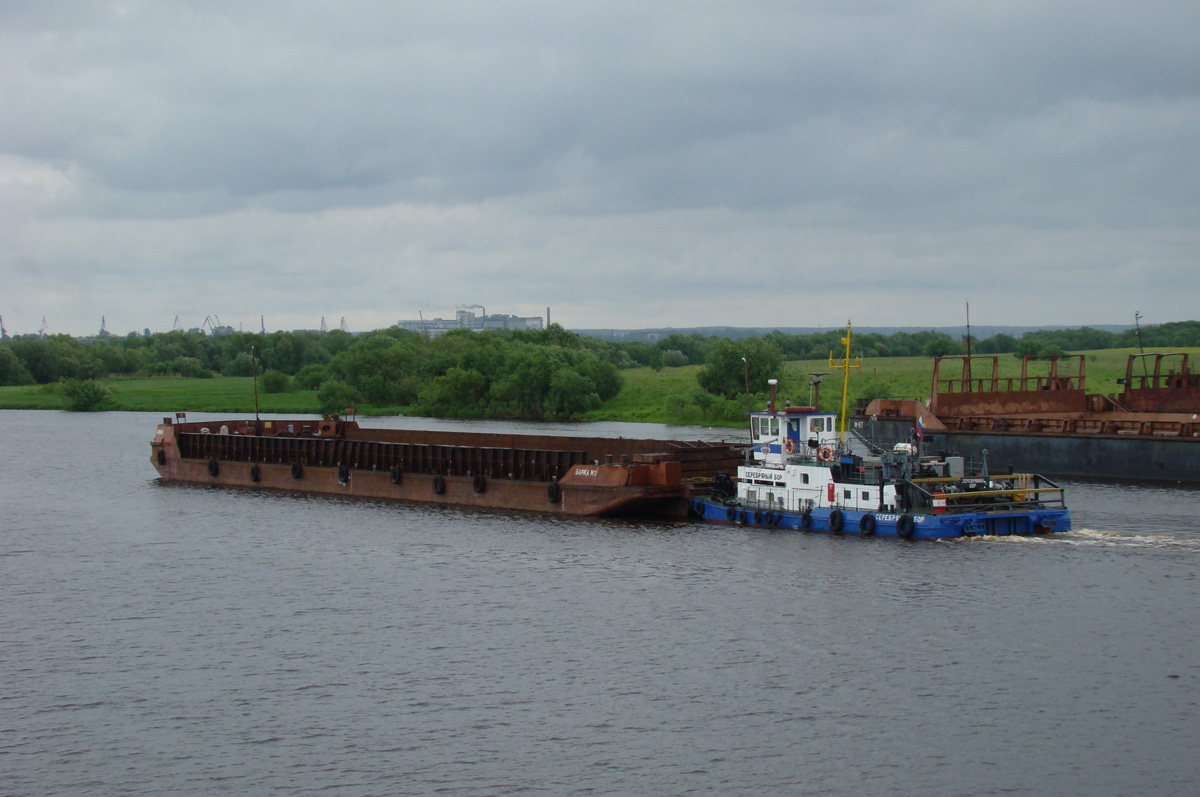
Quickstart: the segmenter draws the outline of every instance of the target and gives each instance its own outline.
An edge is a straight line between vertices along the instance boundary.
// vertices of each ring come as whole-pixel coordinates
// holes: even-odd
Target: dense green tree
[[[319,388],[323,381],[329,378],[330,370],[328,366],[322,365],[311,364],[302,367],[295,377],[295,383],[300,389],[309,390],[315,390]]]
[[[21,385],[34,383],[34,379],[25,364],[9,346],[0,347],[0,385]]]
[[[695,333],[690,334],[674,333],[657,341],[654,348],[661,352],[664,358],[664,365],[675,368],[666,359],[667,351],[679,351],[686,357],[686,362],[694,364],[703,364],[706,360],[707,354],[715,339]]]
[[[744,395],[749,384],[750,393],[759,393],[770,378],[777,378],[781,375],[783,358],[779,349],[773,344],[761,338],[748,338],[740,340],[718,340],[709,351],[708,361],[697,377],[699,385],[712,394],[728,398]]]
[[[934,333],[922,346],[922,355],[929,357],[939,357],[960,354],[965,352],[965,346],[961,345],[949,336],[943,333]]]
[[[664,350],[662,357],[663,365],[672,368],[685,366],[689,362],[688,358],[682,351],[674,349]]]
[[[323,413],[332,414],[340,414],[349,408],[357,406],[363,398],[357,389],[346,383],[332,378],[321,385],[317,397]]]
[[[271,370],[262,374],[259,383],[264,393],[273,394],[288,392],[291,387],[291,380],[289,376],[281,371],[275,370]]]
[[[226,362],[222,369],[222,373],[227,376],[236,376],[243,377],[255,375],[256,367],[254,358],[248,351],[239,353],[231,360]]]
[[[479,417],[485,409],[486,405],[485,401],[489,387],[487,378],[477,370],[452,367],[444,375],[434,378],[420,394],[419,405],[423,413],[440,417],[453,417],[462,418]]]
[[[598,408],[601,403],[601,399],[592,380],[570,368],[564,367],[556,371],[551,378],[550,389],[545,402],[545,411],[548,418],[560,420],[570,420],[588,411]]]
[[[72,411],[95,411],[103,409],[112,399],[112,393],[108,388],[93,379],[63,379],[62,392],[67,408]]]

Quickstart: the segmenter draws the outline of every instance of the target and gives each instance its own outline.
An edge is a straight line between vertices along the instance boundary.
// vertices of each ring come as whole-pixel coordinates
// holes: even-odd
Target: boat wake
[[[946,539],[939,542],[951,543],[1038,545],[1072,545],[1076,546],[1151,549],[1166,549],[1196,552],[1200,553],[1200,536],[1171,534],[1139,534],[1127,532],[1101,530],[1084,528],[1067,532],[1041,536],[981,536]]]

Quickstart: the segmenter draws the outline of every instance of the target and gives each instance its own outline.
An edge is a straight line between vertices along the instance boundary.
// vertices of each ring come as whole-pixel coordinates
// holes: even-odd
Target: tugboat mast
[[[859,368],[861,364],[861,358],[857,358],[853,364],[850,363],[851,355],[851,323],[848,319],[846,330],[846,335],[841,340],[845,347],[843,359],[835,361],[831,350],[829,364],[830,369],[841,369],[844,373],[842,402],[840,420],[839,448],[843,448],[845,444],[846,420],[846,411],[848,395],[849,368]]]

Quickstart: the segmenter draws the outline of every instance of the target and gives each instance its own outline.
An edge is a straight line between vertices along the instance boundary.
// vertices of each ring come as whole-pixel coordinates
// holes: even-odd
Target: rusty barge
[[[928,404],[913,400],[877,399],[860,403],[852,429],[871,444],[884,445],[910,440],[919,428],[929,448],[953,450],[976,459],[989,458],[995,467],[1040,468],[1052,475],[1188,482],[1200,482],[1200,375],[1194,372],[1187,353],[1130,354],[1119,394],[1088,393],[1083,355],[1057,355],[1022,358],[1020,376],[1001,377],[997,356],[948,356],[934,360],[932,392]]]
[[[735,470],[743,460],[743,451],[733,444],[691,441],[362,428],[355,420],[330,415],[319,419],[230,420],[189,422],[182,413],[159,424],[152,442],[151,461],[164,481],[454,505],[583,516],[626,515],[686,517],[691,497],[708,492],[717,472]]]

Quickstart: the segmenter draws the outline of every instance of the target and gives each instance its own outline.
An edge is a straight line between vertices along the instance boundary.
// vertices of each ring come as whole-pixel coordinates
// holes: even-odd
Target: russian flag
[[[919,414],[916,421],[916,434],[919,440],[923,440],[924,434],[924,429],[922,417]]]

